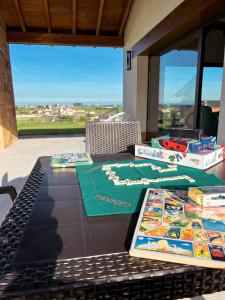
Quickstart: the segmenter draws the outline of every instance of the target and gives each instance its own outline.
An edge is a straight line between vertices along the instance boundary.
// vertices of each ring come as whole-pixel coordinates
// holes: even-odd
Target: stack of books
[[[51,167],[54,168],[64,168],[80,166],[84,165],[88,165],[93,164],[93,162],[89,154],[87,153],[67,153],[63,154],[56,154],[52,156],[51,163]]]

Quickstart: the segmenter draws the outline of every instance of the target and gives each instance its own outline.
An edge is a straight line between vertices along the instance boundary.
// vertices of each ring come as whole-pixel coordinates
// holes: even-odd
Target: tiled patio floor
[[[79,152],[85,151],[85,140],[84,136],[79,136],[51,136],[19,139],[14,145],[5,150],[0,150],[0,185],[14,185],[19,192],[26,180],[36,161],[39,156],[47,156],[56,153],[64,153],[76,151]],[[7,196],[0,195],[0,224],[11,206],[10,198]],[[225,292],[221,292],[213,294],[195,297],[191,300],[225,300]],[[187,300],[191,298],[186,298],[182,300]]]
[[[33,167],[38,157],[51,155],[55,153],[80,152],[85,151],[84,136],[77,136],[48,136],[44,137],[24,138],[19,139],[14,145],[5,150],[0,150],[0,186],[9,185],[14,185],[19,193]],[[11,206],[11,202],[9,197],[5,195],[0,195],[0,224]]]

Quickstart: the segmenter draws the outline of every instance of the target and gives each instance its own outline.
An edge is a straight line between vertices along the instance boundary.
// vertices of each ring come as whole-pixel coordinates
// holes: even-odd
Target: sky
[[[10,45],[10,52],[16,105],[30,104],[71,103],[80,102],[90,104],[122,104],[122,65],[123,67],[122,49],[109,48],[50,46]],[[174,51],[169,52],[161,57],[160,63],[164,70],[164,80],[160,80],[160,103],[171,104],[193,104],[195,97],[195,91],[197,68],[197,51]],[[203,78],[202,97],[203,100],[218,100],[220,99],[223,68],[204,68]]]
[[[202,100],[220,100],[221,96],[222,82],[223,72],[223,68],[221,67],[205,67],[203,73],[203,79],[202,96]]]
[[[71,103],[78,102],[100,104],[122,104],[122,49],[106,48],[56,46],[10,45],[10,52],[15,99],[16,105],[30,104]]]
[[[160,88],[163,89],[163,95],[161,98],[161,103],[165,103],[170,104],[174,103],[179,104],[195,104],[195,92],[197,71],[196,67],[185,66],[185,67],[170,66],[165,68],[164,75],[164,80],[161,80],[161,84]],[[202,95],[202,100],[220,100],[221,96],[223,69],[222,67],[205,67],[203,70]]]
[[[198,56],[196,51],[180,51],[174,50],[167,53],[160,58],[160,104],[195,104],[195,93],[197,73],[197,62]],[[220,100],[221,96],[221,91],[223,71],[223,67],[205,67],[203,70],[202,97],[202,100]]]

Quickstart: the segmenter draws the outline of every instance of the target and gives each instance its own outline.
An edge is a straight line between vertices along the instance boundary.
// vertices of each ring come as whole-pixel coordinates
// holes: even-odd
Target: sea
[[[77,104],[88,105],[92,105],[111,106],[122,106],[122,100],[109,101],[105,100],[107,101],[98,100],[100,101],[84,101],[74,100],[70,101],[66,100],[53,100],[49,101],[47,100],[45,101],[41,100],[39,101],[35,100],[33,101],[15,101],[16,106],[27,106],[46,105],[52,105],[56,104],[67,105]]]

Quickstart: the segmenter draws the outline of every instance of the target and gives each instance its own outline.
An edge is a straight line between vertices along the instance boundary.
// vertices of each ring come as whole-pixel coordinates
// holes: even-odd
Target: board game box
[[[196,168],[204,170],[220,162],[224,159],[223,154],[224,148],[218,145],[215,150],[204,150],[198,153],[192,153],[182,152],[170,150],[155,148],[148,145],[142,144],[144,145],[135,145],[135,156],[141,157],[143,158],[152,159],[169,163],[173,163],[178,165]]]
[[[201,129],[197,129],[181,128],[173,127],[169,129],[169,135],[172,137],[188,138],[200,140],[202,136],[203,132],[203,130]]]
[[[52,156],[51,163],[51,167],[54,168],[63,168],[74,167],[84,165],[88,165],[93,164],[93,162],[89,154],[87,153],[67,153],[63,154],[55,154]]]
[[[190,187],[188,190],[188,197],[191,202],[195,205],[202,206],[200,207],[220,206],[225,206],[225,186],[205,186],[203,187]]]
[[[147,189],[133,238],[129,254],[133,256],[186,264],[215,268],[225,268],[225,207],[216,207],[202,208],[194,206],[187,202],[187,192],[179,190],[180,191],[165,189]]]
[[[182,152],[186,152],[197,153],[205,149],[214,149],[216,146],[216,137],[208,136],[210,137],[203,137],[199,140],[194,139],[190,138],[172,137],[168,135],[164,136],[163,136],[151,139],[151,146],[155,148],[157,148],[176,151]]]

